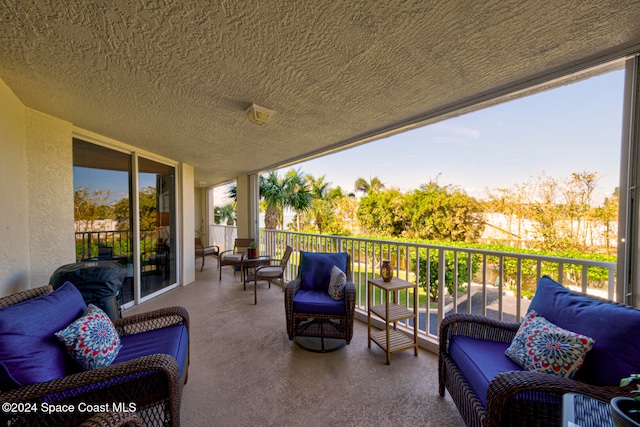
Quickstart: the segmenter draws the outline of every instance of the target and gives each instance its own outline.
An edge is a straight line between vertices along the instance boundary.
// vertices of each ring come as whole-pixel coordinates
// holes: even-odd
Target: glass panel
[[[120,305],[133,301],[133,261],[130,193],[131,183],[131,155],[75,139],[73,139],[75,233],[76,239],[76,260],[107,259],[122,263],[128,270],[121,290]]]
[[[138,178],[139,192],[140,236],[141,271],[141,296],[146,296],[173,284],[176,283],[176,279],[175,212],[175,168],[167,165],[140,157],[138,162],[139,172]]]

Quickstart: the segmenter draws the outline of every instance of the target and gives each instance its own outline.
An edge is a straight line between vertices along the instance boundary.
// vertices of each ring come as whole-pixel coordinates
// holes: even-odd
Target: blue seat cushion
[[[293,302],[294,312],[303,313],[313,313],[331,315],[345,315],[346,311],[345,299],[337,300],[332,299],[326,290],[309,290],[301,289],[295,294]]]
[[[301,289],[308,290],[318,290],[327,292],[330,280],[332,268],[334,265],[344,272],[347,271],[348,252],[332,253],[320,253],[306,252],[302,251],[300,265]]]
[[[619,384],[620,379],[640,371],[640,340],[634,339],[640,329],[640,310],[597,300],[572,292],[545,275],[539,281],[536,292],[529,308],[553,323],[565,329],[591,337],[595,340],[593,347],[586,356],[583,366],[574,376],[575,380],[602,386],[614,386]]]
[[[159,353],[164,354],[168,354],[174,357],[178,364],[181,377],[187,356],[188,342],[188,333],[185,325],[174,325],[163,328],[131,335],[123,336],[121,338],[122,347],[112,364],[118,363],[134,359],[138,357]]]
[[[0,346],[0,389],[6,390],[32,384],[48,381],[66,376],[72,362],[61,343],[57,340],[54,334],[82,316],[87,307],[81,294],[71,282],[66,282],[52,293],[0,309],[0,335],[2,342]]]
[[[505,354],[505,350],[509,347],[509,343],[481,339],[464,336],[454,336],[450,339],[449,346],[449,352],[450,356],[469,383],[472,389],[486,408],[486,402],[489,383],[498,373],[509,371],[523,371],[522,367],[510,360]]]

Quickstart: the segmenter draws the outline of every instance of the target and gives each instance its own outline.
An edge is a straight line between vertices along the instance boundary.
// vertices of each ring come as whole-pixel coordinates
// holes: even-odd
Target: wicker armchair
[[[444,396],[446,388],[457,406],[467,426],[544,426],[561,425],[562,417],[562,395],[569,392],[579,393],[604,401],[609,401],[614,397],[622,395],[630,395],[635,386],[623,388],[613,385],[599,386],[586,382],[578,375],[572,379],[553,374],[518,370],[500,372],[490,380],[484,405],[468,379],[451,356],[449,345],[453,337],[470,337],[492,342],[511,343],[521,324],[504,322],[472,314],[452,314],[443,319],[440,329],[439,362],[439,395]],[[628,334],[630,329],[622,326],[615,333]],[[606,301],[608,307],[629,307]],[[632,363],[639,363],[637,354],[628,360]],[[549,307],[561,316],[563,312],[555,307]],[[567,295],[580,298],[577,294],[567,291]],[[621,340],[621,346],[627,345],[628,341]],[[594,320],[593,316],[585,316],[585,320],[589,319]],[[635,322],[631,322],[629,327],[633,330]],[[581,310],[588,305],[581,302]],[[559,323],[557,318],[552,320],[555,324]],[[603,343],[607,338],[601,337]],[[495,353],[486,357],[494,357]],[[593,362],[589,369],[594,367]]]
[[[326,314],[315,312],[296,311],[294,299],[301,288],[305,252],[302,252],[298,274],[297,278],[286,284],[285,291],[285,306],[288,338],[292,340],[297,336],[343,339],[348,345],[352,338],[355,307],[355,287],[352,277],[350,256],[346,254],[346,263],[345,272],[347,280],[344,299],[344,314]]]
[[[101,404],[124,403],[124,405],[135,404],[136,414],[145,426],[180,426],[180,406],[183,387],[187,380],[189,353],[188,349],[181,377],[178,364],[175,358],[167,354],[153,354],[110,365],[105,367],[75,373],[50,381],[28,385],[0,393],[0,403],[30,403],[39,408],[44,404],[72,405],[77,409],[79,404]],[[132,335],[175,325],[184,325],[189,331],[189,317],[187,311],[180,307],[173,307],[117,319],[113,322],[120,336]],[[16,413],[0,412],[0,425],[25,426],[76,426],[85,422],[92,426],[94,421],[104,419],[94,413],[77,411],[69,412],[57,411],[50,414],[38,411]],[[27,301],[31,299],[51,293],[54,289],[48,285],[38,288],[29,290],[0,299],[0,307],[5,307]],[[121,425],[136,425],[136,417],[130,417],[129,424]]]

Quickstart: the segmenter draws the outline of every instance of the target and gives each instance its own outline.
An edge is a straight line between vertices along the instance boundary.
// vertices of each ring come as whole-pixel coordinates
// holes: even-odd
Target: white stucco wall
[[[29,288],[30,267],[28,213],[27,166],[25,120],[25,107],[4,82],[0,79],[0,153],[0,201],[0,267],[0,296],[6,295]]]
[[[75,262],[73,168],[72,133],[73,127],[70,123],[28,108],[26,112],[26,121],[27,183],[29,191],[29,245],[31,257],[31,287],[46,285],[54,271],[62,265]]]
[[[181,187],[182,199],[179,205],[182,213],[182,229],[183,261],[181,267],[181,276],[180,284],[185,285],[195,281],[195,244],[194,240],[195,234],[195,199],[194,176],[194,170],[193,166],[183,163],[181,166]]]
[[[73,124],[26,107],[4,82],[0,79],[0,184],[0,274],[0,297],[23,290],[48,284],[50,277],[56,269],[62,265],[75,262],[73,164]],[[182,262],[179,280],[182,285],[195,281],[194,232],[195,228],[194,205],[194,170],[192,165],[182,164],[180,178],[182,199],[179,203],[182,223]]]

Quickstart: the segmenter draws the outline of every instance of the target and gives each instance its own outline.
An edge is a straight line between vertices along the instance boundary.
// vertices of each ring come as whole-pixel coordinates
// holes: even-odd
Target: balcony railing
[[[131,258],[133,254],[131,244],[132,240],[130,230],[109,230],[105,231],[95,231],[75,232],[76,248],[76,260],[78,261],[98,257],[98,249],[102,247],[109,247],[113,248],[113,255],[118,257],[127,258]],[[157,242],[157,238],[155,229],[147,229],[141,230],[140,243],[140,252],[143,258],[155,253]]]
[[[274,230],[261,230],[260,251],[278,258],[287,245],[292,246],[294,250],[286,275],[286,280],[292,280],[298,272],[300,251],[323,252],[348,252],[351,257],[353,276],[357,292],[356,309],[361,315],[367,312],[368,279],[379,276],[379,267],[383,259],[391,260],[394,270],[394,276],[419,285],[419,313],[418,330],[420,338],[436,343],[440,323],[446,315],[457,312],[474,313],[505,321],[519,322],[526,313],[538,281],[542,275],[548,275],[563,285],[585,293],[615,300],[616,263],[590,260],[563,258],[449,246],[443,246],[404,242],[300,233]],[[400,297],[400,301],[408,310],[413,310],[413,295],[406,291]],[[373,305],[381,302],[382,295],[377,292],[372,295]],[[401,326],[410,332],[414,326],[411,321]]]

